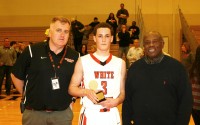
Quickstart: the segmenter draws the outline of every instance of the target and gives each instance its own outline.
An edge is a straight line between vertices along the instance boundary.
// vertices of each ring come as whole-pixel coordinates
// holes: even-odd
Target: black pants
[[[192,114],[195,125],[200,125],[200,110],[198,110],[192,109]]]
[[[0,66],[0,93],[1,93],[3,81],[4,80],[4,76],[6,76],[6,84],[5,82],[6,94],[9,95],[10,95],[11,83],[11,78],[10,73],[11,75],[11,70],[12,66],[7,66],[3,65],[5,66]]]

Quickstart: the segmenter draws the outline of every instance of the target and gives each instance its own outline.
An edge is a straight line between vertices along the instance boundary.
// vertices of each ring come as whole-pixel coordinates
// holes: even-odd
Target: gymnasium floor
[[[21,122],[21,118],[22,116],[20,112],[19,106],[21,98],[21,95],[17,94],[12,94],[9,96],[7,96],[3,94],[0,97],[0,125],[19,125],[23,124]],[[73,125],[77,125],[78,123],[78,119],[80,107],[79,101],[78,99],[74,105],[73,111],[74,113]],[[194,125],[192,118],[189,125]],[[118,107],[121,112],[121,105]]]

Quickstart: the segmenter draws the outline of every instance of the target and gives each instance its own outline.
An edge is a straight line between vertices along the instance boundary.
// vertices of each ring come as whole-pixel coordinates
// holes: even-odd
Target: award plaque
[[[96,93],[99,101],[97,102],[99,103],[106,100],[104,95],[103,91],[100,91]]]
[[[97,81],[93,80],[92,79],[89,83],[89,88],[95,91],[97,91],[98,85]],[[98,91],[96,94],[99,101],[97,102],[99,103],[105,100],[104,94],[103,91]]]

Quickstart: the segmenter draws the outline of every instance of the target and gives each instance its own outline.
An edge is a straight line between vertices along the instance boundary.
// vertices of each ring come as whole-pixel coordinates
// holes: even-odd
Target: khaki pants
[[[65,110],[61,111],[56,111],[50,112],[42,111],[28,110],[26,109],[23,114],[22,121],[22,125],[72,125],[73,113],[71,109],[70,108],[70,107]]]

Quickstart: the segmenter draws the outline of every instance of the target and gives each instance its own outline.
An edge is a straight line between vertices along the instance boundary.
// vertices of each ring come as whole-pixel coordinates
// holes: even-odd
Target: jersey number
[[[101,85],[104,90],[103,91],[106,96],[107,92],[107,81],[101,81]]]

